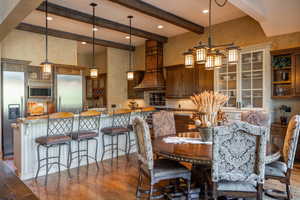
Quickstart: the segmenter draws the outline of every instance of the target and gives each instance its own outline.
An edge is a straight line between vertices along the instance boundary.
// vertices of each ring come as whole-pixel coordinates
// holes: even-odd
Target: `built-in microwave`
[[[50,81],[36,80],[30,80],[28,86],[28,97],[31,98],[51,98],[53,94],[52,89],[52,85]]]
[[[32,86],[34,87],[29,87],[29,98],[51,98],[52,94],[52,88],[50,87],[42,87]]]

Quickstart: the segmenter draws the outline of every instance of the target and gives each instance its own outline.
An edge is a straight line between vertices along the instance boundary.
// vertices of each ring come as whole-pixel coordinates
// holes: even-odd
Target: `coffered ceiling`
[[[123,24],[128,25],[128,21],[127,16],[133,14],[134,18],[132,23],[133,27],[163,36],[170,37],[184,33],[189,31],[183,28],[150,16],[145,14],[125,7],[107,0],[49,0],[49,2],[85,13],[92,14],[92,8],[88,5],[92,2],[98,3],[96,10],[96,16]],[[203,11],[201,10],[208,9],[208,0],[143,0],[145,2],[171,13],[195,23],[204,26],[208,26],[208,15],[201,12]],[[55,29],[59,30],[91,37],[92,35],[91,24],[81,22],[58,16],[50,15],[54,20],[49,21],[49,28]],[[214,24],[245,16],[243,12],[232,5],[229,2],[224,8],[220,8],[215,5],[213,7],[213,22]],[[99,30],[96,33],[96,38],[127,44],[128,44],[128,39],[126,39],[127,33],[122,33],[114,30],[98,27]],[[44,27],[44,13],[36,10],[23,20],[23,22]],[[134,35],[132,41],[134,45],[140,45],[144,43],[145,39]],[[164,26],[159,30],[158,25]]]

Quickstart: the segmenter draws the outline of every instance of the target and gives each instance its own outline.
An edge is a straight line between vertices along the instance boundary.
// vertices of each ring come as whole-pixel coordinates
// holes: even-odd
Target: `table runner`
[[[166,143],[183,144],[183,143],[194,144],[212,144],[212,142],[210,141],[204,141],[200,138],[194,138],[182,137],[170,136],[172,137],[167,137],[163,138],[163,141]]]

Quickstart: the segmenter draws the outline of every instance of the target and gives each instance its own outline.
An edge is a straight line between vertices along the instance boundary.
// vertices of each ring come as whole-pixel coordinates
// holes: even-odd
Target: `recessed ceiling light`
[[[162,25],[158,25],[157,28],[159,29],[163,29],[165,27]]]
[[[47,19],[49,21],[53,20],[53,17],[48,16]]]
[[[98,28],[93,28],[93,31],[98,31]]]
[[[210,11],[206,9],[202,11],[204,14],[210,13],[208,12]]]
[[[129,39],[130,39],[130,36],[127,36],[124,38]]]
[[[87,43],[83,41],[83,42],[80,43],[82,44],[87,44]]]

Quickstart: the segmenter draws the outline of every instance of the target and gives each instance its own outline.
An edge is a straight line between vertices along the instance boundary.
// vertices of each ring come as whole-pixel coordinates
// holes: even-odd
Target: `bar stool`
[[[130,133],[129,123],[130,123],[131,110],[127,109],[121,109],[113,112],[113,114],[111,126],[106,127],[102,129],[101,128],[102,136],[102,153],[101,160],[102,162],[105,154],[105,153],[111,151],[111,157],[112,155],[111,162],[111,167],[113,163],[114,152],[116,149],[117,153],[117,159],[119,150],[123,151],[128,157],[128,152],[127,148],[128,144],[128,136]],[[119,136],[121,135],[125,135],[125,150],[119,148]],[[105,144],[104,136],[109,136],[111,141],[109,144]],[[116,143],[114,143],[114,139],[115,135],[117,139]]]
[[[96,163],[97,169],[99,169],[98,163],[97,163],[98,141],[97,137],[99,136],[99,132],[100,124],[101,113],[96,111],[91,110],[89,111],[82,112],[79,114],[78,125],[78,131],[70,133],[72,140],[77,142],[77,149],[78,150],[74,151],[71,150],[70,154],[69,167],[70,167],[73,160],[77,158],[78,160],[78,170],[80,166],[80,163],[83,157],[87,157],[86,158],[87,165],[89,165],[89,158],[94,160]],[[92,141],[90,140],[94,140],[96,145],[94,157],[90,156],[89,153],[89,141]],[[85,141],[86,143],[86,148],[82,147],[80,147],[80,143]],[[77,156],[73,158],[73,154],[77,154]],[[83,154],[80,153],[83,152]]]
[[[69,166],[61,163],[61,145],[68,145],[68,162],[69,164],[69,159],[71,143],[71,138],[69,135],[73,128],[74,114],[67,112],[58,112],[60,113],[55,113],[48,116],[47,127],[47,134],[48,135],[36,138],[35,141],[38,145],[37,147],[38,169],[36,174],[35,179],[37,179],[41,168],[46,167],[46,172],[45,185],[47,185],[48,172],[54,164],[57,164],[59,173],[60,173],[60,167],[63,166],[69,170]],[[49,155],[49,148],[54,148],[58,147],[58,156],[53,155]],[[41,158],[40,146],[46,148],[46,156],[43,158]],[[44,160],[45,164],[41,165]],[[51,163],[48,162],[51,161]]]
[[[152,113],[156,111],[156,108],[154,107],[143,107],[138,114],[142,119],[146,121],[149,127],[152,127]],[[131,149],[136,146],[136,138],[131,139],[131,136],[129,132],[128,137],[128,154],[130,154]],[[131,123],[129,126],[130,132],[134,131],[133,130],[133,127]]]

